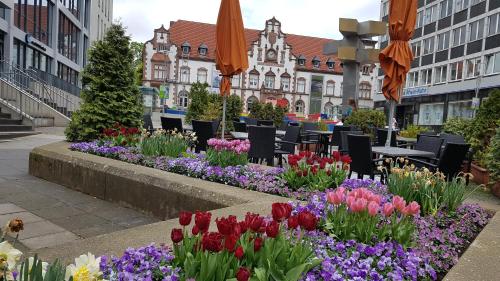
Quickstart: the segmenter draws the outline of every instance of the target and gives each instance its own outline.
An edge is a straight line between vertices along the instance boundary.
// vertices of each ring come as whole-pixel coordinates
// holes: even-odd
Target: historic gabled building
[[[239,95],[245,103],[245,112],[252,102],[258,101],[275,103],[279,100],[288,102],[291,112],[300,114],[326,113],[332,115],[337,113],[342,98],[342,65],[336,57],[323,55],[323,46],[329,39],[287,34],[282,31],[281,23],[273,18],[266,21],[263,31],[246,29],[249,66],[248,70],[237,77],[233,77],[231,94]],[[213,92],[218,92],[220,77],[215,65],[215,25],[203,23],[179,20],[171,23],[168,30],[163,26],[155,30],[153,38],[144,45],[144,62],[143,85],[166,89],[165,104],[172,108],[185,109],[189,103],[188,92],[193,82],[207,82]],[[376,74],[372,65],[362,66],[359,107],[373,108],[372,97],[375,89],[374,84]]]

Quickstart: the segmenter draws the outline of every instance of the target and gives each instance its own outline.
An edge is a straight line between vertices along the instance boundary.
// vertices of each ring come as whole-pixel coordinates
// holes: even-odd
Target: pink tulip
[[[402,197],[398,196],[394,196],[393,198],[393,202],[392,202],[396,209],[402,212],[406,205],[406,202]]]
[[[377,213],[379,209],[379,204],[375,203],[377,202],[371,201],[368,205],[368,212],[370,216],[375,216]]]
[[[356,201],[356,198],[353,196],[349,194],[347,197],[346,202],[349,208],[352,208],[353,203]]]
[[[329,203],[336,205],[340,205],[343,201],[343,194],[339,192],[335,191],[336,192],[329,192],[327,195],[327,199]]]
[[[344,187],[337,187],[339,188],[335,189],[335,192],[342,193],[340,194],[345,194],[346,190]]]
[[[370,198],[369,201],[372,201],[378,204],[379,206],[381,202],[381,197],[382,196],[378,195],[373,194]]]
[[[363,198],[359,198],[361,199],[356,199],[352,205],[351,208],[353,212],[358,213],[356,212],[361,212],[365,210],[367,204],[367,200]]]
[[[383,212],[386,217],[387,217],[391,216],[394,210],[394,205],[391,203],[385,203],[383,207]]]
[[[417,215],[420,211],[420,207],[418,203],[414,201],[404,208],[402,212],[403,214],[413,216]]]

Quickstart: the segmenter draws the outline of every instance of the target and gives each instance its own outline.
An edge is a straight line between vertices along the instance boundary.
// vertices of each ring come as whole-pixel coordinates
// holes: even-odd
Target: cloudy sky
[[[380,0],[240,0],[245,27],[255,29],[264,29],[265,20],[275,17],[281,21],[283,30],[286,33],[315,36],[336,39],[340,37],[338,30],[338,17],[356,18],[360,20],[375,20],[379,18],[379,10]],[[169,22],[180,19],[211,23],[216,23],[220,0],[114,0],[114,16],[115,20],[119,19],[125,25],[135,41],[144,42],[152,38],[153,29],[163,25],[168,28]]]

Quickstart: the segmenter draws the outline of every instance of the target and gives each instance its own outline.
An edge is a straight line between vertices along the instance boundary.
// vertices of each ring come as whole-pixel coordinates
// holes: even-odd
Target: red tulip
[[[230,236],[226,236],[225,241],[225,245],[224,243],[226,250],[228,250],[229,252],[233,252],[238,241],[238,237],[234,235],[228,235]]]
[[[193,226],[192,230],[192,234],[194,235],[198,235],[200,231],[199,230],[198,226],[194,225],[196,226]]]
[[[279,227],[280,227],[279,223],[273,220],[267,225],[266,229],[266,233],[268,237],[275,238],[278,236],[279,232]]]
[[[289,217],[287,223],[288,221],[288,228],[291,229],[296,229],[299,225],[299,221],[298,216],[294,215],[296,216],[291,216]]]
[[[197,211],[195,215],[195,223],[198,228],[200,232],[204,233],[208,231],[210,225],[211,217],[211,213],[209,212],[201,212]]]
[[[189,225],[191,223],[192,217],[192,213],[190,212],[180,212],[179,217],[179,221],[180,225],[185,226]]]
[[[301,227],[309,231],[311,231],[316,229],[317,219],[315,215],[308,211],[302,211],[298,216],[299,224]]]
[[[242,246],[238,246],[235,251],[234,254],[236,258],[240,260],[242,259],[244,255],[244,251]]]
[[[240,228],[240,233],[242,234],[246,233],[249,227],[247,223],[245,222],[247,221],[242,221],[238,223],[238,224]]]
[[[332,153],[332,157],[335,161],[336,162],[340,161],[341,157],[341,155],[339,151],[335,151]]]
[[[245,267],[240,267],[236,275],[236,277],[237,281],[248,281],[251,275],[251,274],[248,269],[244,268]]]
[[[274,220],[280,222],[289,217],[290,217],[292,210],[292,206],[287,203],[273,203],[272,206],[272,215]]]
[[[345,155],[341,157],[341,161],[346,164],[350,164],[352,161],[351,157],[347,155]]]
[[[248,213],[245,219],[245,220],[248,224],[250,229],[255,232],[259,232],[261,231],[261,227],[265,226],[264,223],[264,218],[259,216],[258,214],[252,214]]]
[[[183,233],[182,229],[172,229],[171,233],[171,237],[172,241],[176,244],[182,241],[183,239]]]
[[[254,239],[254,252],[258,252],[261,248],[263,244],[263,239],[260,237],[258,237]]]
[[[220,233],[226,236],[232,234],[233,232],[234,227],[237,223],[237,220],[235,216],[230,216],[227,218],[217,218],[216,221],[217,227]]]
[[[202,244],[203,250],[207,250],[213,252],[220,252],[223,248],[222,239],[223,241],[224,236],[221,234],[217,232],[205,232],[202,238]]]

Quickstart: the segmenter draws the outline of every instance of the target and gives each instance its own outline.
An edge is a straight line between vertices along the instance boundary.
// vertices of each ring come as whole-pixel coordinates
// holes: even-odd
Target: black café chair
[[[300,137],[300,127],[292,126],[287,126],[285,134],[282,140],[277,140],[276,143],[275,155],[278,157],[279,165],[282,168],[284,155],[295,154],[295,150],[296,146]]]
[[[146,114],[144,115],[143,116],[143,124],[144,122],[143,128],[147,130],[149,133],[153,133],[154,131],[153,123],[152,120],[151,115],[147,114]]]
[[[310,145],[313,144],[318,145],[319,141],[319,136],[318,134],[307,132],[310,131],[318,130],[318,124],[313,122],[306,122],[302,123],[302,130],[300,136],[300,142],[301,146],[305,146],[306,151],[310,151]]]
[[[341,153],[345,153],[348,154],[349,150],[348,134],[349,135],[362,135],[364,134],[363,131],[341,131],[340,134],[341,144],[340,142],[339,150]]]
[[[332,138],[329,145],[332,147],[332,152],[333,150],[333,147],[338,147],[340,151],[341,148],[343,139],[342,138],[342,132],[349,131],[351,131],[351,127],[349,126],[334,126],[333,131]]]
[[[171,131],[175,129],[178,131],[176,132],[183,132],[182,119],[178,118],[163,117],[162,115],[161,119],[161,123],[162,127],[165,131]]]
[[[195,145],[195,152],[198,153],[201,151],[206,151],[207,149],[207,141],[210,139],[215,137],[214,130],[213,131],[215,121],[202,121],[194,120],[192,121],[193,131],[197,137],[197,141]]]
[[[415,144],[413,149],[417,150],[430,152],[434,154],[434,157],[431,158],[436,160],[439,155],[443,141],[444,140],[436,136],[424,135],[422,135]]]
[[[275,148],[276,128],[268,126],[248,126],[248,138],[250,142],[250,149],[248,153],[248,157],[252,163],[258,163],[263,161],[261,160],[266,160],[268,166],[273,166],[274,164]]]
[[[352,161],[350,165],[350,170],[349,179],[351,176],[352,172],[356,172],[358,174],[358,178],[361,178],[365,175],[369,175],[372,179],[375,174],[379,174],[384,175],[376,170],[376,165],[380,162],[384,160],[384,158],[372,159],[372,149],[370,136],[366,135],[360,135],[348,134],[347,137],[349,145],[348,150],[349,155]]]
[[[376,134],[377,135],[376,140],[376,146],[385,146],[387,138],[388,132],[388,130],[386,129],[377,129]],[[397,146],[396,139],[396,131],[393,130],[391,134],[391,141],[390,146],[395,147]]]
[[[450,180],[458,174],[461,170],[462,164],[466,157],[469,150],[470,146],[469,144],[465,144],[455,143],[448,142],[445,147],[443,152],[436,163],[429,162],[418,159],[412,158],[408,158],[409,161],[414,164],[418,167],[426,167],[433,172],[437,171],[441,172],[445,175],[448,180]]]
[[[246,133],[247,131],[247,124],[243,122],[235,122],[233,121],[234,130],[237,132],[239,132]]]
[[[272,120],[258,120],[257,122],[257,126],[274,126],[274,121]]]

